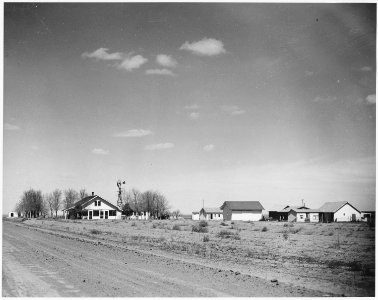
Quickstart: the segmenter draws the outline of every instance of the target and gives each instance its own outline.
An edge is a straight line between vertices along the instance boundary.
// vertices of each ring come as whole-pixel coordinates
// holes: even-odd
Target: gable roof
[[[318,209],[300,208],[293,208],[289,210],[292,211],[293,211],[297,213],[318,213],[319,211]]]
[[[221,207],[219,208],[223,210],[226,205],[232,210],[265,210],[259,201],[225,201]]]
[[[318,210],[319,212],[328,213],[334,213],[338,211],[340,209],[347,204],[359,212],[360,212],[359,210],[354,207],[349,203],[346,201],[341,201],[337,202],[327,202],[322,205]]]
[[[105,203],[112,208],[118,211],[122,211],[120,209],[111,203],[104,199],[96,195],[92,195],[94,196],[89,196],[82,199],[78,201],[72,206],[63,210],[79,209],[83,209],[95,201],[95,199],[95,198],[99,198],[97,199],[96,200],[100,200],[100,201]]]
[[[293,209],[309,209],[308,207],[304,206],[286,206],[285,208],[279,211],[280,212],[288,212]]]
[[[205,207],[204,210],[206,213],[213,213],[222,214],[223,212],[219,207],[213,208],[215,207],[209,208],[210,207]]]

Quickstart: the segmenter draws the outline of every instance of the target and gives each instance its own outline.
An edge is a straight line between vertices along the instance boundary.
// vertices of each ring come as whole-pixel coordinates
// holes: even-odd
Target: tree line
[[[41,190],[30,189],[24,192],[20,200],[17,204],[15,209],[19,214],[29,218],[49,215],[52,217],[58,217],[58,211],[62,209],[66,209],[73,206],[75,202],[81,200],[89,195],[84,188],[77,191],[71,188],[64,190],[56,189],[49,193],[43,194]],[[169,203],[165,196],[158,191],[150,190],[141,193],[137,188],[133,188],[127,191],[123,189],[122,192],[122,196],[123,204],[121,208],[122,212],[127,216],[134,214],[140,215],[143,212],[148,212],[151,218],[159,219],[168,217],[171,215],[178,217],[180,214],[179,210],[170,213],[169,208],[170,208]]]
[[[65,209],[71,207],[76,202],[83,198],[87,197],[88,195],[85,189],[81,189],[78,191],[70,188],[63,191],[59,189],[56,189],[50,193],[42,194],[42,190],[35,190],[31,188],[23,193],[20,200],[16,205],[15,209],[18,214],[29,218],[43,216],[50,214],[51,217],[57,216],[60,209]]]
[[[126,216],[130,216],[134,213],[138,215],[143,212],[148,212],[151,218],[160,219],[169,217],[171,214],[169,210],[170,206],[168,201],[164,195],[158,191],[149,190],[142,192],[135,188],[133,188],[127,191],[123,189],[122,196],[123,203],[122,210]]]

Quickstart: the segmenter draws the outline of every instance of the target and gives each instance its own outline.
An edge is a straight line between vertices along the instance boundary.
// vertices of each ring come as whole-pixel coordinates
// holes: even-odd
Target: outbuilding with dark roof
[[[318,209],[320,222],[346,222],[361,221],[361,212],[356,208],[346,201],[340,201],[338,202],[326,202]]]
[[[264,208],[259,201],[225,201],[221,207],[219,208],[223,210],[223,219],[227,221],[230,220],[253,221],[259,221],[263,219],[262,212]]]

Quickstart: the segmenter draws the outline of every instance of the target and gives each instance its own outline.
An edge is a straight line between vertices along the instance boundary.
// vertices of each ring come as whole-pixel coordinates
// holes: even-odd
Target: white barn
[[[221,207],[220,207],[223,211],[223,219],[226,221],[232,220],[251,221],[259,221],[263,219],[262,210],[265,210],[259,201],[225,201]]]
[[[121,210],[117,207],[109,202],[98,196],[92,193],[92,196],[88,196],[77,202],[71,207],[63,210],[64,215],[65,219],[69,218],[78,219],[86,219],[90,220],[92,219],[96,220],[101,219],[121,219]]]

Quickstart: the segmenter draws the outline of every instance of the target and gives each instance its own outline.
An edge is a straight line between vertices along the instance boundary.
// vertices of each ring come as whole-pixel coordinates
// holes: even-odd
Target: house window
[[[109,216],[116,216],[116,210],[109,210]]]
[[[101,210],[100,213],[100,217],[101,219],[104,218],[104,211]]]
[[[99,214],[99,210],[93,210],[93,216],[97,216],[98,218]]]
[[[303,219],[303,215],[300,215],[300,219]]]
[[[345,216],[345,212],[343,215]]]
[[[101,206],[101,201],[96,201],[99,203],[96,205]]]

